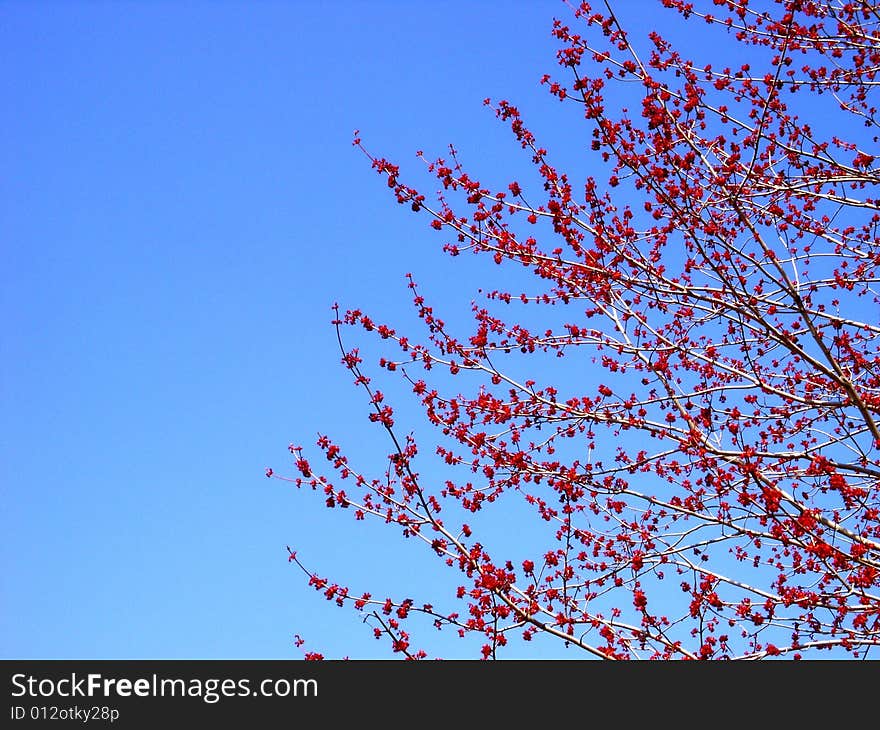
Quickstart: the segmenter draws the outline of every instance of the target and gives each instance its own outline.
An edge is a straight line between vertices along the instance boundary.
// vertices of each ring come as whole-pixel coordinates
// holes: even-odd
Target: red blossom
[[[438,567],[436,597],[377,600],[310,572],[291,550],[289,558],[327,600],[352,608],[395,653],[411,660],[427,656],[415,643],[419,627],[474,639],[480,658],[504,656],[510,636],[543,637],[599,658],[717,659],[805,656],[822,650],[860,658],[880,643],[880,340],[878,176],[873,132],[878,116],[870,91],[880,80],[880,29],[859,3],[715,1],[710,7],[680,0],[656,0],[657,28],[644,39],[626,32],[633,9],[621,2],[577,4],[570,22],[553,23],[560,77],[545,75],[540,84],[581,123],[585,162],[565,171],[511,101],[487,102],[521,149],[533,175],[506,182],[471,169],[453,146],[444,157],[426,158],[424,185],[442,191],[431,199],[403,181],[400,167],[368,153],[356,132],[354,141],[392,194],[444,235],[443,249],[461,266],[486,264],[469,325],[444,314],[409,274],[407,286],[422,333],[408,336],[356,309],[333,313],[341,357],[388,447],[358,472],[341,445],[319,436],[328,475],[317,474],[294,445],[297,486],[310,486],[330,508],[349,508],[356,521],[373,521],[401,537],[400,550],[424,549]],[[381,350],[382,392],[371,382],[372,362],[349,339],[363,339]],[[359,526],[346,542],[361,560],[372,554]],[[407,395],[424,414],[424,424],[395,403]],[[443,588],[451,569],[455,588]],[[663,36],[672,21],[683,27]]]

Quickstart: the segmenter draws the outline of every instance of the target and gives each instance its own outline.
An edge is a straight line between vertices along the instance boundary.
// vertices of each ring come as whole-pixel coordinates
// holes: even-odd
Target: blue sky
[[[397,552],[375,532],[362,532],[380,557],[370,559],[345,530],[353,525],[262,474],[266,465],[285,470],[288,442],[310,443],[321,430],[371,455],[363,400],[340,365],[329,321],[331,303],[362,307],[389,319],[409,302],[403,274],[414,271],[429,294],[445,295],[453,270],[423,222],[395,206],[365,160],[349,143],[356,127],[372,149],[414,169],[417,148],[441,154],[449,141],[479,157],[486,170],[516,148],[480,101],[506,96],[542,115],[554,104],[536,82],[555,66],[549,25],[561,2],[504,3],[288,2],[0,2],[0,134],[3,326],[0,389],[0,486],[3,498],[0,654],[5,657],[61,658],[166,657],[300,657],[291,640],[295,632],[329,656],[385,655],[356,617],[327,605],[286,562],[285,544],[295,545],[319,569],[353,579],[391,572]],[[416,580],[417,564],[399,562],[400,581]],[[466,277],[457,280],[464,291],[477,285]]]

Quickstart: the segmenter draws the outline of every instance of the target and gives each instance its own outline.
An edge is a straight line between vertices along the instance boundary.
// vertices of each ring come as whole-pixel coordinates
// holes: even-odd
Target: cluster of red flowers
[[[369,155],[395,197],[448,237],[444,248],[454,257],[467,251],[532,273],[534,291],[491,290],[474,310],[474,332],[457,335],[436,315],[411,280],[413,304],[427,332],[420,343],[354,309],[335,318],[344,365],[367,394],[371,420],[387,432],[392,448],[385,476],[372,479],[353,470],[340,447],[324,437],[317,443],[338,477],[321,476],[293,446],[298,476],[291,481],[324,492],[328,507],[352,508],[357,519],[374,518],[425,545],[462,579],[457,591],[425,602],[355,595],[301,566],[316,590],[371,617],[377,637],[389,637],[392,652],[420,659],[408,626],[420,618],[478,639],[479,657],[496,658],[516,634],[529,641],[539,634],[601,658],[762,658],[830,649],[861,656],[880,643],[880,279],[880,173],[874,160],[880,122],[871,97],[880,69],[880,20],[869,2],[779,0],[756,7],[747,0],[716,0],[710,13],[682,0],[660,0],[656,8],[718,34],[714,64],[689,58],[655,31],[638,44],[611,9],[580,5],[571,24],[553,24],[565,79],[543,79],[551,94],[576,109],[585,124],[585,151],[604,172],[577,185],[555,166],[515,106],[505,100],[491,105],[527,154],[540,184],[536,190],[516,180],[492,189],[464,170],[456,151],[425,165],[442,189],[434,203],[401,180],[398,166]],[[345,328],[360,328],[390,345],[378,365],[408,383],[437,435],[436,452],[449,480],[425,479],[415,470],[416,440],[398,435],[393,409],[365,372],[363,358],[341,338]],[[546,543],[523,546],[532,554],[507,558],[478,528],[459,521],[470,512],[507,521],[505,495],[523,499]],[[610,108],[608,86],[629,81],[633,112]],[[547,306],[556,306],[545,327],[526,326]],[[739,64],[724,64],[725,48]],[[456,608],[434,609],[444,599]]]

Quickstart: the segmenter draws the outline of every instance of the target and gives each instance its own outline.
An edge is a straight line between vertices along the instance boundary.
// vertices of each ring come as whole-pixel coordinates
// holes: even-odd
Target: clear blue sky
[[[373,149],[413,167],[416,149],[442,153],[448,141],[480,153],[487,166],[513,146],[481,102],[487,95],[552,106],[536,81],[554,66],[550,21],[566,8],[556,1],[411,3],[363,2],[0,2],[0,228],[3,314],[0,449],[2,580],[0,655],[7,657],[300,657],[290,640],[296,631],[329,656],[384,654],[355,616],[327,605],[286,562],[285,544],[297,545],[317,568],[354,578],[377,566],[358,564],[361,551],[341,531],[353,526],[262,474],[266,465],[284,471],[289,441],[311,443],[319,430],[344,438],[366,422],[363,400],[338,362],[328,308],[336,300],[390,317],[409,302],[403,274],[412,269],[431,293],[442,293],[449,266],[424,223],[393,204],[366,161],[349,143],[356,127]]]
[[[440,154],[453,141],[477,170],[493,170],[518,149],[481,103],[484,96],[513,99],[538,126],[552,123],[558,105],[537,83],[543,73],[555,70],[551,17],[568,12],[557,0],[506,2],[4,2],[0,3],[0,241],[2,245],[0,427],[2,584],[0,656],[38,658],[295,657],[294,632],[328,656],[386,656],[353,614],[329,606],[285,560],[287,543],[318,569],[367,588],[382,575],[403,592],[430,584],[422,562],[401,556],[394,542],[323,509],[320,503],[262,475],[267,465],[286,471],[288,442],[311,443],[318,431],[331,433],[375,467],[387,449],[366,423],[364,401],[339,363],[329,309],[334,300],[393,320],[409,303],[403,274],[413,271],[428,295],[441,299],[453,289],[466,293],[456,304],[464,314],[480,279],[443,256],[425,222],[396,206],[366,160],[349,144],[356,127],[370,148],[415,170],[415,150]]]

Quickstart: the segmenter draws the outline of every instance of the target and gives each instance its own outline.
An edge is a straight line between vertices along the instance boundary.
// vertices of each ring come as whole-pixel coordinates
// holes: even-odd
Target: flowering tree
[[[716,33],[713,63],[689,59],[656,32],[639,42],[619,22],[611,3],[575,7],[570,25],[554,22],[561,78],[543,78],[548,90],[583,119],[583,148],[603,173],[578,180],[558,169],[511,102],[486,102],[509,127],[534,167],[536,185],[513,181],[493,189],[465,170],[455,151],[425,165],[443,189],[433,200],[401,181],[397,166],[364,150],[395,196],[446,236],[445,250],[454,257],[469,252],[532,274],[529,291],[491,290],[473,309],[473,331],[453,333],[410,281],[415,309],[426,327],[423,340],[412,339],[354,309],[335,320],[344,362],[370,400],[372,421],[386,431],[392,445],[385,475],[362,475],[327,436],[317,442],[332,468],[322,477],[298,446],[291,446],[299,476],[282,478],[321,491],[328,507],[347,508],[356,519],[375,519],[437,555],[439,570],[458,571],[457,592],[417,599],[363,594],[314,572],[291,550],[290,557],[326,597],[368,615],[374,632],[407,658],[428,656],[417,620],[481,638],[482,656],[495,658],[512,639],[548,638],[601,658],[753,658],[808,655],[825,648],[861,657],[880,642],[880,304],[878,293],[877,109],[872,104],[880,66],[880,15],[874,3],[806,0],[685,2],[658,0],[655,12],[677,12],[686,32]],[[352,326],[376,334],[387,347],[378,365],[407,382],[436,430],[430,471],[423,471],[415,437],[405,434],[343,333]],[[534,522],[525,555],[494,548],[482,526],[513,519],[512,500],[522,500]],[[628,109],[609,101],[626,94]]]

